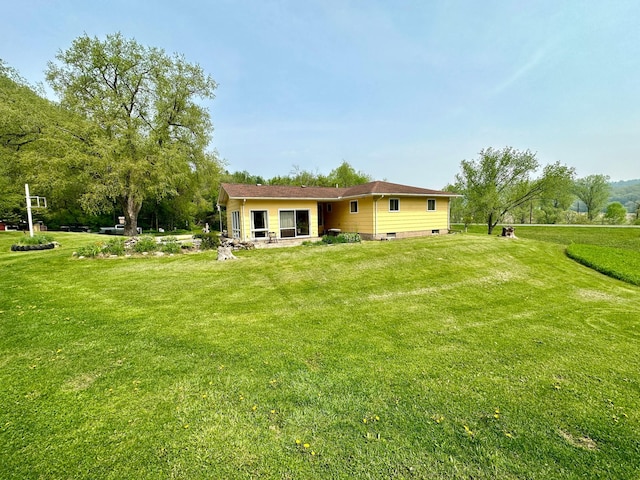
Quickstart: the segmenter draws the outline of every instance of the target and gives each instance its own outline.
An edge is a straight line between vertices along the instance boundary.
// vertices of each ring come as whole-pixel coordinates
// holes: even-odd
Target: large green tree
[[[541,223],[553,224],[561,222],[566,219],[566,215],[575,199],[575,195],[573,192],[573,185],[575,173],[574,168],[555,164],[555,174],[548,176],[546,187],[542,193],[537,203],[539,211],[538,220]]]
[[[13,69],[0,62],[0,217],[17,222],[25,216],[24,183],[30,183],[32,193],[47,196],[50,206],[70,205],[77,199],[82,187],[80,183],[69,180],[73,175],[72,170],[80,163],[83,152],[83,142],[76,136],[84,131],[83,123],[77,118],[63,111],[59,106],[43,97],[42,93],[30,85]],[[71,129],[75,131],[76,135],[70,134]]]
[[[550,192],[563,178],[570,177],[573,173],[572,169],[557,163],[545,166],[540,177],[536,178],[533,176],[540,167],[535,155],[528,150],[522,151],[509,147],[498,150],[489,147],[481,151],[477,160],[462,160],[460,173],[456,175],[456,190],[464,195],[464,209],[467,217],[486,223],[489,235],[508,212],[541,198],[546,192]]]
[[[593,221],[607,203],[610,193],[609,177],[605,175],[597,174],[581,178],[576,180],[574,186],[574,192],[579,199],[584,203],[587,211],[587,217],[589,221]]]
[[[42,125],[32,114],[33,106],[38,97],[15,70],[0,61],[0,220],[18,223],[22,217],[21,212],[25,209],[24,185],[28,180],[25,170],[20,164],[21,153],[25,151],[41,137]]]
[[[47,79],[64,108],[82,115],[97,127],[90,135],[80,135],[89,150],[82,173],[86,188],[80,200],[87,211],[95,213],[110,209],[115,201],[125,217],[125,234],[132,235],[136,233],[138,216],[144,200],[158,200],[176,195],[194,179],[194,172],[217,159],[204,153],[213,131],[208,111],[197,103],[198,99],[213,98],[216,82],[197,65],[188,63],[181,55],[168,55],[161,49],[146,47],[117,33],[102,40],[84,35],[74,40],[69,50],[58,52],[57,63],[50,62],[47,71]]]

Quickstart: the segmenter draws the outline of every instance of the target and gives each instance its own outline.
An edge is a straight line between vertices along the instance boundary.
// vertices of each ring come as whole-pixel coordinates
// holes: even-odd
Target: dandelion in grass
[[[253,405],[252,410],[255,412],[257,409],[258,408],[257,405]]]
[[[303,442],[299,439],[296,439],[295,441],[296,445],[299,445]]]
[[[309,443],[305,443],[304,445],[303,443],[303,447],[306,449],[310,448],[310,444]]]

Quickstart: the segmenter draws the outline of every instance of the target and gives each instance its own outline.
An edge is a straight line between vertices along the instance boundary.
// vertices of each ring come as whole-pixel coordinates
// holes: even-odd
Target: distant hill
[[[624,187],[638,185],[640,184],[640,179],[635,179],[633,180],[626,180],[614,182],[610,182],[611,188],[615,189],[619,187]]]
[[[609,203],[614,202],[619,202],[626,207],[630,213],[634,213],[638,207],[638,203],[640,203],[640,179],[636,179],[634,180],[630,180],[614,182],[610,182],[611,188],[611,194],[609,199]]]

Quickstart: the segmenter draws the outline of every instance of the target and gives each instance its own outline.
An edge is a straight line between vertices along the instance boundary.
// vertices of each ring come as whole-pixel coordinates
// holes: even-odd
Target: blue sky
[[[575,167],[578,175],[605,174],[616,180],[640,178],[640,1],[595,1],[283,0],[212,0],[208,1],[122,0],[31,0],[27,2],[1,0],[4,19],[0,31],[0,58],[32,82],[43,82],[47,62],[83,33],[101,38],[116,31],[141,43],[184,55],[188,61],[200,64],[219,84],[215,100],[208,102],[215,130],[211,145],[227,163],[228,170],[245,170],[264,177],[289,174],[295,167],[325,174],[344,161],[380,180],[439,189],[453,180],[462,159],[476,159],[481,148],[510,146],[535,151],[542,165],[557,161]]]

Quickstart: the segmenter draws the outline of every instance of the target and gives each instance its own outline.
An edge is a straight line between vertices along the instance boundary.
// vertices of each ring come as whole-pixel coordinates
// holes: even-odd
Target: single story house
[[[245,241],[309,238],[321,236],[328,233],[346,232],[359,233],[363,239],[399,238],[448,233],[450,226],[450,200],[458,194],[379,181],[346,188],[235,184],[221,183],[218,205],[226,208],[227,227],[231,237]]]

